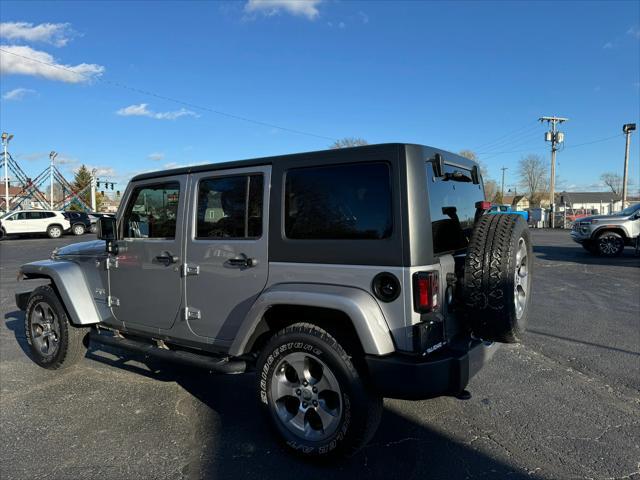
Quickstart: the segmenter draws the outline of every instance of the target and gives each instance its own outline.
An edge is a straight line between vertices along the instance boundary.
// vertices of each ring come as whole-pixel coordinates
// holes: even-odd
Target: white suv
[[[70,229],[70,223],[68,219],[64,217],[63,213],[58,211],[36,210],[21,210],[23,211],[9,212],[0,218],[0,239],[8,235],[31,234],[45,233],[51,238],[59,238],[66,231]]]

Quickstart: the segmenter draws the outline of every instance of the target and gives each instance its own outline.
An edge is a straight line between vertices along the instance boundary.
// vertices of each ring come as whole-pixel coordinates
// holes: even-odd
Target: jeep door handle
[[[170,265],[171,264],[176,263],[179,261],[179,257],[173,255],[168,252],[162,252],[161,255],[156,256],[155,259],[157,262],[162,263],[166,266]]]
[[[247,268],[252,267],[257,265],[257,260],[252,258],[247,257],[245,254],[240,254],[238,257],[227,260],[228,264],[233,267],[243,268]]]

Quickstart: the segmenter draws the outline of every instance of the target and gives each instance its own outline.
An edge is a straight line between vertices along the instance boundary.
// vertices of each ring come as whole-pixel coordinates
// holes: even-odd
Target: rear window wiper
[[[454,173],[448,172],[444,173],[443,178],[444,181],[450,181],[448,180],[463,182],[471,182],[473,181],[471,177],[466,175],[461,172],[457,171],[452,172]]]

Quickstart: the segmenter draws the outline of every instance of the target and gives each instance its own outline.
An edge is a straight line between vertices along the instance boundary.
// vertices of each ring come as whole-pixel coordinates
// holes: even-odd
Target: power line
[[[567,149],[574,148],[582,146],[587,145],[598,143],[610,140],[625,135],[623,134],[618,134],[611,136],[592,141],[574,145],[566,146],[562,149]]]
[[[531,143],[535,138],[539,137],[540,133],[539,131],[535,131],[523,136],[514,138],[502,144],[491,147],[484,151],[477,153],[480,154],[491,154],[506,148],[512,149],[517,147]]]
[[[499,141],[521,131],[526,129],[530,130],[533,123],[538,123],[534,121],[535,122],[530,122],[523,126],[517,129],[511,131],[499,137],[494,140],[484,143],[473,148],[473,150],[477,150],[481,148],[487,148],[491,145],[502,143]]]
[[[100,78],[77,72],[71,69],[58,65],[53,64],[22,55],[0,48],[0,51],[21,58],[56,69],[68,72],[90,80],[96,80],[100,82],[135,92],[144,95],[171,102],[184,106],[205,111],[230,118],[266,127],[274,128],[292,133],[318,138],[331,141],[337,141],[334,138],[305,131],[284,127],[274,124],[241,116],[199,105],[134,87],[129,86],[120,82]]]

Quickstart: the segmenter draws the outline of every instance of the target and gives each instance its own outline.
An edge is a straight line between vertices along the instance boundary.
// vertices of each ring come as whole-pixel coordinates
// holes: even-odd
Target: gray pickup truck
[[[519,215],[488,215],[478,164],[449,152],[419,145],[385,144],[190,167],[139,175],[130,180],[116,218],[102,217],[98,223],[98,240],[57,248],[49,259],[22,265],[19,275],[24,279],[46,279],[51,283],[16,295],[17,305],[25,311],[26,334],[34,362],[48,369],[67,368],[83,357],[90,340],[221,373],[255,372],[257,401],[284,446],[306,457],[351,454],[366,443],[378,427],[384,397],[423,399],[443,395],[467,397],[466,384],[495,350],[494,342],[518,342],[526,322],[531,298],[532,247],[527,225]]]
[[[636,246],[640,233],[640,203],[629,206],[619,213],[608,215],[599,215],[580,218],[573,223],[570,235],[575,242],[579,243],[590,253],[607,257],[621,256],[626,246]]]

